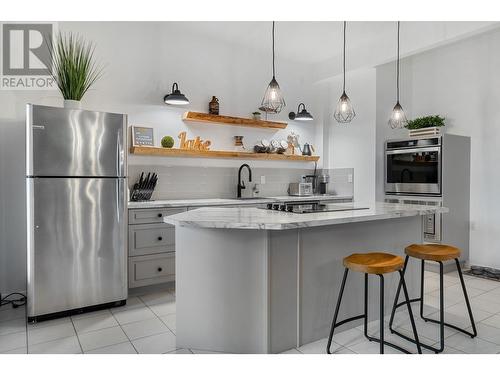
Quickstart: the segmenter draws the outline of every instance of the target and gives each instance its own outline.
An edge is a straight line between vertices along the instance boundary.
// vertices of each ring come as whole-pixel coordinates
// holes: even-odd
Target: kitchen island
[[[327,336],[343,272],[342,259],[353,252],[386,251],[401,255],[408,244],[422,242],[422,215],[448,211],[442,207],[382,203],[377,202],[368,204],[337,204],[342,211],[299,214],[255,208],[202,208],[163,218],[165,222],[176,225],[176,266],[177,346],[233,353],[278,353],[323,338]],[[344,297],[339,319],[362,313],[363,305],[362,291],[364,277],[359,274],[351,273]],[[390,311],[398,279],[395,275],[386,275],[386,314]],[[374,278],[370,278],[370,287],[375,293],[370,293],[369,320],[378,319],[378,294]],[[418,270],[414,261],[407,270],[407,282],[412,295],[418,292]],[[345,329],[362,323],[358,320],[341,328]]]

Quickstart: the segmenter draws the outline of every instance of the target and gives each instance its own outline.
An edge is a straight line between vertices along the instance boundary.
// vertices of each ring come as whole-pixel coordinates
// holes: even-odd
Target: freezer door
[[[28,178],[28,316],[31,317],[127,299],[126,245],[126,211],[125,194],[126,179],[104,178]]]
[[[126,153],[124,149],[126,143],[126,115],[100,112],[85,111],[34,105],[27,105],[27,176],[41,176],[121,177],[125,177]]]

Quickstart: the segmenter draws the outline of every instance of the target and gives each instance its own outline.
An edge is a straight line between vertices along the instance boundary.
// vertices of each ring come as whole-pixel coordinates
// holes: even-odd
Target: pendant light
[[[189,100],[182,94],[178,88],[178,85],[175,81],[172,87],[172,92],[164,97],[164,100],[165,104],[174,105],[185,105],[189,104]]]
[[[393,129],[401,129],[407,124],[407,119],[404,111],[399,101],[399,86],[400,66],[399,68],[400,62],[400,23],[398,20],[397,25],[397,80],[396,84],[397,96],[397,101],[392,111],[390,118],[388,122],[389,126]]]
[[[355,116],[355,112],[351,102],[345,91],[346,73],[345,63],[346,59],[346,21],[344,21],[343,26],[343,92],[338,102],[334,115],[335,120],[339,123],[350,123]]]
[[[311,121],[313,120],[313,116],[307,111],[304,103],[300,103],[298,106],[297,112],[290,112],[289,115],[289,119],[299,121]],[[302,111],[301,109],[302,106]]]
[[[269,84],[264,95],[261,105],[259,109],[267,113],[279,113],[286,105],[285,101],[282,94],[278,83],[275,78],[275,23],[273,20],[272,29],[272,62],[273,74],[272,79]]]

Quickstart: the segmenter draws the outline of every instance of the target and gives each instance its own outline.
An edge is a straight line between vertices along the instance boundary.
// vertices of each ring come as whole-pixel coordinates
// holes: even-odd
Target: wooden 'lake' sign
[[[207,151],[210,149],[211,141],[209,140],[203,140],[198,136],[194,139],[186,139],[186,132],[184,131],[180,133],[179,133],[178,137],[180,140],[180,149],[200,151]]]

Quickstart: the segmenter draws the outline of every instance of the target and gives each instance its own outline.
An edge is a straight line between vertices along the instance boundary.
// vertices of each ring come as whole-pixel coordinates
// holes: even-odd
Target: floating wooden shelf
[[[259,128],[282,129],[286,128],[288,123],[282,122],[259,120],[244,118],[228,116],[205,114],[207,113],[193,112],[189,111],[184,113],[183,118],[184,121],[198,122],[202,122],[218,124],[250,127]]]
[[[213,158],[224,158],[247,159],[270,160],[296,161],[303,162],[314,162],[319,160],[319,156],[286,155],[282,154],[255,153],[249,152],[223,151],[198,151],[170,148],[132,146],[130,149],[130,153],[135,155],[152,156],[177,157]]]

